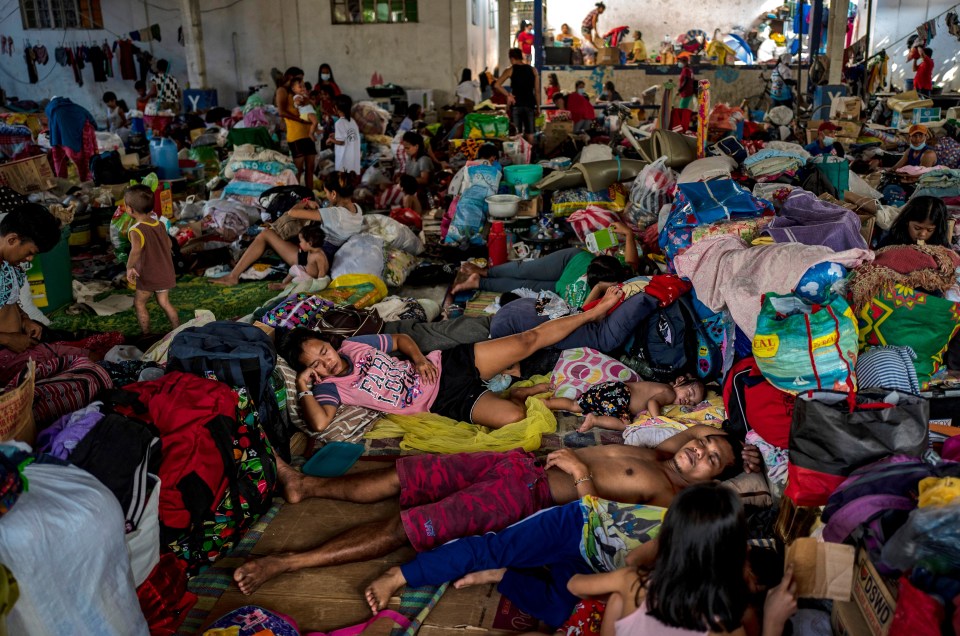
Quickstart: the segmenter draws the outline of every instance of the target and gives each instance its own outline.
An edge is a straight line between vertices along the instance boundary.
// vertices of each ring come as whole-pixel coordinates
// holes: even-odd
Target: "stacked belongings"
[[[672,208],[660,233],[659,243],[671,271],[675,270],[674,260],[694,243],[694,233],[700,232],[698,239],[713,233],[728,233],[751,238],[756,229],[756,221],[762,214],[774,212],[772,204],[754,196],[730,179],[720,179],[712,181],[678,184]],[[720,230],[710,230],[711,226]],[[729,222],[729,227],[722,227]]]
[[[223,191],[223,198],[231,198],[242,203],[257,205],[262,194],[272,187],[282,185],[297,185],[297,171],[289,156],[276,151],[258,147],[251,144],[244,144],[235,147],[232,153],[223,166],[223,177],[231,181]]]
[[[786,176],[794,176],[807,162],[809,154],[799,146],[782,142],[773,147],[776,142],[773,142],[763,149],[745,159],[743,163],[749,176],[760,182],[774,181]]]
[[[960,196],[960,170],[950,169],[937,169],[928,171],[920,176],[916,184],[916,189],[913,196],[931,196],[942,199],[955,198]]]

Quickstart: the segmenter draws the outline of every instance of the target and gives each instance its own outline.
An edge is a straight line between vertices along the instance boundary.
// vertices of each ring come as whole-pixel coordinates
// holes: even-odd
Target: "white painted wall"
[[[750,28],[760,14],[783,4],[780,0],[643,0],[635,2],[624,2],[620,0],[606,0],[606,11],[600,16],[599,23],[601,35],[618,26],[628,26],[632,31],[641,30],[648,45],[661,41],[666,34],[673,38],[692,29],[701,29],[711,36],[716,27],[726,32],[736,27]],[[588,12],[594,8],[594,0],[546,0],[548,25],[558,34],[562,23],[569,24],[574,33],[579,36],[581,24]]]
[[[332,25],[330,0],[246,0],[222,10],[223,0],[200,0],[208,85],[218,90],[220,104],[229,107],[236,105],[235,92],[257,84],[271,84],[270,69],[301,66],[310,82],[316,82],[319,64],[329,63],[341,88],[356,99],[365,97],[372,73],[379,72],[385,80],[409,88],[434,88],[437,105],[450,98],[465,65],[478,72],[485,66],[497,66],[497,25],[489,29],[489,0],[478,0],[478,26],[471,25],[471,0],[418,0],[419,23],[371,25]],[[183,48],[177,42],[176,33],[181,21],[178,0],[150,0],[149,6],[141,0],[103,0],[104,31],[23,30],[17,10],[0,23],[0,32],[14,36],[18,52],[12,57],[0,56],[0,84],[9,95],[37,101],[57,95],[67,96],[91,110],[96,117],[104,117],[101,95],[109,89],[132,104],[135,94],[133,83],[120,80],[116,61],[117,77],[105,83],[93,83],[90,67],[84,69],[84,87],[74,84],[71,68],[51,64],[39,67],[40,84],[29,85],[22,55],[23,39],[46,45],[51,56],[61,40],[115,40],[117,35],[159,22],[164,41],[153,43],[154,55],[170,60],[173,72],[185,87],[186,71]]]
[[[903,87],[905,78],[912,78],[914,74],[912,63],[906,61],[906,37],[913,33],[920,24],[946,11],[955,4],[957,0],[875,0],[875,19],[871,50],[875,53],[885,48],[890,58],[890,72],[888,76],[894,85]],[[934,83],[953,90],[960,90],[960,41],[948,33],[943,18],[939,17],[937,25],[939,31],[930,45],[934,53]]]

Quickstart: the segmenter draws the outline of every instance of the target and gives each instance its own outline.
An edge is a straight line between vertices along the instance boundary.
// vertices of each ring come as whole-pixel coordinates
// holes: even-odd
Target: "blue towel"
[[[90,113],[84,108],[63,97],[56,97],[46,106],[45,113],[49,123],[51,146],[64,146],[79,153],[82,149],[82,134],[84,126],[87,121],[96,127],[96,123]]]

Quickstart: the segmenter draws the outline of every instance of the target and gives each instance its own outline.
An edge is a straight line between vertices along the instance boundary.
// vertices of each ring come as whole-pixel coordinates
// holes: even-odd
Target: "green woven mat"
[[[467,304],[464,313],[465,316],[480,317],[487,315],[484,310],[488,306],[494,302],[501,294],[500,292],[484,291],[479,291]]]
[[[190,580],[187,589],[198,596],[198,600],[179,629],[178,634],[183,636],[197,634],[202,626],[206,623],[210,613],[222,595],[233,583],[234,570],[247,559],[271,521],[273,520],[283,503],[283,499],[275,498],[272,507],[247,530],[244,536],[230,553]]]
[[[242,282],[230,288],[214,284],[204,277],[184,276],[179,279],[176,287],[170,293],[171,302],[178,311],[181,323],[193,319],[195,309],[209,309],[219,319],[225,320],[247,315],[263,305],[268,300],[277,296],[279,292],[268,289],[269,281]],[[129,336],[137,336],[140,332],[134,308],[109,316],[100,316],[88,314],[71,315],[63,308],[52,313],[50,317],[53,328],[71,331],[86,330],[103,332],[118,331]],[[148,304],[151,331],[155,333],[166,333],[171,329],[167,318],[153,298]],[[118,290],[104,293],[98,300],[113,294],[133,296],[133,292],[128,290]]]

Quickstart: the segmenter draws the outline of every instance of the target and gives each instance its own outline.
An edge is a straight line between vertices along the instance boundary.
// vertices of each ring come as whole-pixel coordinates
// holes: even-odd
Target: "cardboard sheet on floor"
[[[362,562],[322,568],[311,568],[285,574],[267,582],[253,594],[244,597],[234,585],[230,587],[211,610],[207,623],[236,608],[250,604],[258,605],[294,617],[303,632],[326,631],[358,623],[370,617],[370,611],[363,597],[365,587],[388,568],[407,562],[416,555],[411,548],[405,548],[382,557]],[[353,504],[324,499],[309,499],[295,505],[285,504],[264,532],[253,552],[254,557],[286,551],[305,551],[357,525],[387,519],[399,511],[396,500],[370,504]],[[522,619],[510,603],[503,603],[494,585],[482,585],[460,590],[449,588],[426,619],[419,633],[434,636],[453,632],[506,634],[529,631],[529,619]],[[388,468],[390,462],[361,460],[349,472]],[[219,564],[237,568],[243,562],[228,557]],[[390,609],[399,609],[400,591],[389,603]]]

